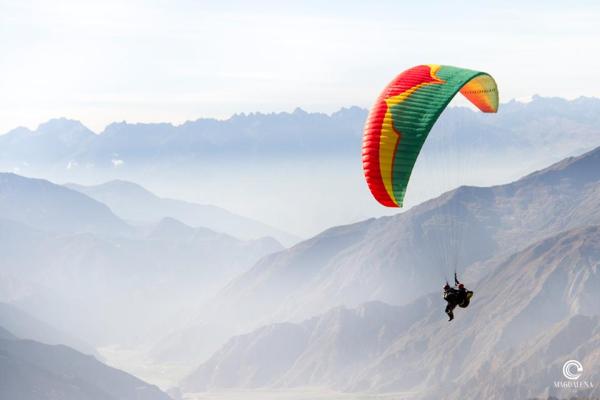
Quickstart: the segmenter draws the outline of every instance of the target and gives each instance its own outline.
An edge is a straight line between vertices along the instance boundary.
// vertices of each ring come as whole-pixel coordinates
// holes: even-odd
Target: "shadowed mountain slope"
[[[458,257],[458,270],[474,277],[486,272],[484,268],[473,268],[490,260],[521,250],[533,242],[569,229],[600,223],[600,148],[580,156],[568,159],[509,184],[492,187],[462,187],[395,216],[368,220],[360,223],[330,229],[287,250],[263,258],[250,270],[233,281],[199,311],[196,322],[157,347],[156,352],[164,357],[181,353],[182,348],[193,349],[187,353],[201,359],[214,351],[215,339],[234,332],[241,333],[264,323],[276,321],[298,321],[337,305],[355,306],[366,301],[382,301],[393,304],[404,304],[439,287],[452,271],[445,248],[439,244],[456,233],[452,226],[463,225],[456,242],[461,244],[449,250]],[[210,327],[211,321],[218,322],[215,327]],[[175,343],[181,340],[181,350]]]
[[[84,355],[65,346],[59,345],[52,346],[29,340],[10,338],[5,336],[0,339],[0,398],[7,399],[32,400],[126,400],[136,399],[141,400],[169,400],[169,397],[155,386],[150,385],[128,374],[100,363],[92,357]]]
[[[476,399],[487,398],[504,399],[565,396],[572,392],[555,387],[554,382],[562,380],[562,365],[566,360],[575,358],[585,366],[584,380],[597,382],[600,377],[600,360],[597,349],[600,339],[600,227],[594,226],[565,232],[538,242],[491,265],[489,274],[474,285],[475,296],[469,308],[456,311],[457,318],[449,324],[443,312],[444,302],[440,294],[431,294],[405,306],[392,306],[379,303],[367,303],[355,309],[337,308],[303,322],[268,325],[245,335],[234,337],[183,382],[183,389],[191,392],[222,388],[295,387],[324,387],[353,392],[397,393],[411,399]],[[594,391],[584,390],[578,395],[593,395]]]

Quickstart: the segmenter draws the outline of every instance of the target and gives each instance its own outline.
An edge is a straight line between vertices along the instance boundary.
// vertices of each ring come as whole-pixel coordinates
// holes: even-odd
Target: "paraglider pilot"
[[[443,288],[444,290],[443,298],[447,301],[447,305],[445,311],[449,317],[448,321],[452,321],[455,318],[453,312],[457,305],[462,308],[466,308],[469,305],[471,297],[473,296],[473,292],[466,289],[463,284],[459,282],[457,278],[456,272],[454,276],[455,283],[455,287],[451,287],[447,281]]]

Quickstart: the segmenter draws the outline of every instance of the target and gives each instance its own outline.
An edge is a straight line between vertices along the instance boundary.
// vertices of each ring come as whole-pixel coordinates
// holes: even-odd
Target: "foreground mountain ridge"
[[[0,398],[7,399],[32,400],[128,400],[132,399],[145,400],[169,400],[169,397],[155,386],[146,383],[126,373],[102,364],[92,357],[84,355],[64,345],[49,345],[29,340],[18,339],[0,327]]]
[[[562,379],[562,363],[575,357],[585,365],[585,380],[597,382],[600,377],[600,360],[597,346],[600,341],[600,281],[600,226],[592,226],[568,231],[540,241],[495,263],[487,276],[472,286],[476,294],[470,307],[464,310],[458,309],[455,321],[448,323],[443,312],[444,302],[438,293],[425,296],[408,305],[392,306],[377,302],[364,304],[355,309],[337,308],[300,323],[282,323],[265,326],[245,335],[234,337],[181,384],[187,392],[230,389],[321,387],[353,392],[397,393],[401,398],[420,399],[479,399],[483,398],[506,399],[563,396],[571,392],[554,387],[554,381]],[[593,397],[597,390],[592,389],[577,393]]]
[[[155,351],[161,359],[196,355],[197,360],[209,356],[223,341],[222,336],[248,331],[262,324],[279,321],[299,321],[319,313],[324,309],[341,305],[352,306],[375,300],[393,304],[407,304],[424,293],[436,290],[445,278],[442,271],[447,261],[438,242],[451,233],[444,219],[451,218],[468,226],[461,232],[458,270],[474,276],[482,272],[481,266],[495,258],[502,258],[519,251],[534,242],[566,230],[600,223],[600,153],[599,148],[579,156],[567,159],[509,184],[490,187],[461,187],[395,216],[369,220],[350,225],[332,228],[287,250],[263,258],[248,271],[234,280],[200,310],[195,323],[158,345]],[[213,328],[210,321],[220,321]],[[397,289],[401,281],[402,290]]]

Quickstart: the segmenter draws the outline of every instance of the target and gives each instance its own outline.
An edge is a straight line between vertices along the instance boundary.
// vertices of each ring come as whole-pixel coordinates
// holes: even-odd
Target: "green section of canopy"
[[[481,72],[448,66],[441,66],[437,71],[436,76],[444,82],[439,84],[430,84],[420,87],[405,100],[391,107],[391,111],[394,127],[401,135],[395,154],[392,175],[394,196],[399,205],[402,205],[406,190],[412,171],[422,147],[433,125],[455,95],[465,84],[477,76],[486,74]]]

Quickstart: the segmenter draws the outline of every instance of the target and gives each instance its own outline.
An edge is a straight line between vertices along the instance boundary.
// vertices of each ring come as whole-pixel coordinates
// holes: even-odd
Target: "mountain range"
[[[353,142],[344,137],[351,130],[359,140],[366,110],[355,107],[339,110],[330,116],[318,113],[307,113],[300,109],[290,113],[261,114],[257,113],[236,115],[226,120],[201,119],[176,126],[167,123],[133,124],[121,122],[108,125],[103,132],[95,134],[78,121],[62,118],[50,120],[32,131],[26,128],[18,128],[0,136],[0,160],[18,162],[15,166],[56,165],[72,169],[92,167],[114,167],[121,160],[123,166],[133,163],[160,163],[167,158],[175,162],[205,159],[223,158],[223,153],[238,157],[261,158],[267,156],[286,157],[291,154],[306,155],[319,151],[329,154],[333,152],[353,152]]]
[[[203,227],[228,234],[241,239],[257,239],[268,236],[272,237],[285,244],[290,245],[299,241],[298,237],[268,226],[252,219],[237,215],[216,206],[197,204],[174,199],[160,198],[141,186],[131,182],[116,180],[93,186],[87,186],[75,184],[65,184],[68,188],[82,193],[110,207],[110,209],[123,219],[140,223],[154,223],[164,218],[174,218],[190,226]]]
[[[354,222],[371,213],[374,202],[362,184],[357,152],[365,110],[352,107],[330,116],[304,112],[240,115],[225,121],[200,120],[176,127],[168,124],[115,124],[98,136],[76,121],[54,120],[32,132],[22,128],[0,137],[0,167],[78,184],[60,185],[11,173],[0,173],[0,302],[0,337],[16,350],[4,359],[21,366],[26,338],[40,355],[64,345],[91,355],[97,346],[112,364],[162,382],[182,376],[182,393],[201,391],[288,390],[311,387],[362,396],[394,396],[400,398],[543,398],[570,395],[553,382],[562,379],[561,368],[566,359],[578,359],[584,366],[584,379],[598,382],[598,276],[600,209],[600,148],[566,159],[507,184],[459,187],[398,214],[339,225],[330,218]],[[599,100],[586,98],[571,100],[535,97],[530,103],[507,102],[497,116],[484,116],[463,108],[452,108],[443,114],[424,151],[424,160],[440,157],[448,141],[482,161],[475,169],[487,174],[500,164],[502,177],[491,172],[489,179],[503,181],[508,175],[597,145]],[[439,288],[455,272],[476,293],[472,305],[449,324],[445,319]],[[307,224],[335,225],[287,249],[298,238],[270,225],[288,227],[287,216]],[[244,207],[267,210],[269,225],[245,216]],[[134,369],[106,352],[106,347],[118,355],[142,355]],[[63,378],[75,376],[67,369],[51,379],[64,392]],[[193,202],[176,200],[172,188],[181,188]],[[39,361],[26,359],[29,370],[44,370]],[[157,188],[169,197],[159,197],[144,187]],[[93,397],[87,383],[77,389]],[[347,210],[358,207],[361,211],[348,218]],[[323,212],[322,218],[309,211],[314,206]],[[597,396],[593,390],[576,394]],[[35,375],[30,382],[46,383]]]
[[[0,251],[3,255],[0,261],[0,301],[9,302],[35,317],[52,323],[95,345],[110,343],[114,340],[141,342],[140,335],[146,340],[152,340],[153,335],[161,336],[177,319],[186,319],[178,310],[200,303],[264,255],[283,249],[276,240],[269,237],[250,240],[243,240],[203,227],[191,227],[173,218],[166,218],[139,226],[133,226],[116,216],[106,205],[78,192],[44,180],[26,178],[13,174],[0,174]]]
[[[207,357],[232,334],[246,332],[263,324],[286,321],[297,322],[330,308],[342,305],[353,307],[369,301],[381,301],[396,305],[408,304],[423,294],[437,289],[457,269],[466,280],[476,280],[486,273],[490,262],[522,250],[532,243],[563,231],[600,223],[600,148],[580,156],[567,159],[509,184],[492,187],[462,187],[395,216],[369,220],[351,225],[332,228],[291,248],[262,258],[250,269],[232,281],[196,312],[196,318],[185,329],[173,333],[157,345],[153,352],[159,360],[202,360]]]
[[[192,161],[197,162],[208,159],[224,160],[230,157],[266,160],[277,158],[302,157],[312,158],[316,153],[331,157],[336,155],[354,157],[360,145],[362,127],[367,115],[367,110],[355,107],[341,109],[333,114],[308,113],[298,108],[294,112],[237,114],[226,120],[200,119],[176,126],[166,123],[151,124],[118,122],[109,125],[97,135],[78,121],[63,118],[47,121],[34,130],[21,127],[0,136],[0,159],[2,163],[15,162],[13,166],[25,168],[37,165],[60,165],[66,169],[124,166],[131,164],[160,164],[166,159],[176,162]],[[447,109],[431,138],[434,147],[447,143],[447,135],[455,136],[460,146],[469,146],[478,151],[504,149],[531,150],[540,145],[550,145],[562,151],[574,152],[587,148],[597,135],[600,99],[581,97],[574,100],[534,96],[531,102],[523,103],[512,101],[502,105],[502,113],[488,117],[461,107]],[[485,140],[473,142],[476,130],[486,132]]]
[[[540,241],[489,266],[487,275],[476,283],[474,300],[466,310],[459,309],[455,321],[448,323],[443,312],[444,302],[440,294],[426,295],[405,306],[393,306],[378,302],[366,303],[352,309],[339,307],[302,322],[272,324],[231,339],[207,361],[183,381],[182,387],[186,392],[226,389],[321,387],[350,392],[396,393],[398,398],[425,399],[499,399],[563,397],[572,395],[572,389],[557,388],[553,382],[563,380],[562,364],[574,357],[585,366],[583,380],[596,383],[600,378],[600,293],[597,289],[600,285],[600,226],[592,226],[567,231]],[[599,394],[598,387],[578,391],[576,395],[591,399]]]
[[[41,230],[62,233],[74,233],[91,232],[103,235],[123,235],[131,232],[130,227],[112,213],[107,206],[75,191],[60,187],[45,180],[27,178],[11,173],[0,173],[0,218],[15,220]]]
[[[351,106],[329,115],[301,111],[266,114],[257,113],[236,115],[226,120],[200,119],[175,126],[171,124],[113,123],[96,135],[77,121],[62,119],[51,120],[34,129],[19,128],[0,136],[0,169],[59,182],[73,182],[93,186],[116,180],[136,182],[164,197],[182,199],[199,204],[215,205],[301,237],[310,237],[327,228],[391,213],[374,203],[363,181],[360,161],[361,133],[368,110]],[[512,101],[502,104],[498,115],[485,115],[463,107],[450,107],[443,113],[431,132],[417,164],[406,205],[415,205],[460,185],[486,186],[509,182],[529,172],[600,145],[599,134],[600,99],[582,97],[573,100],[535,96],[529,103]]]

